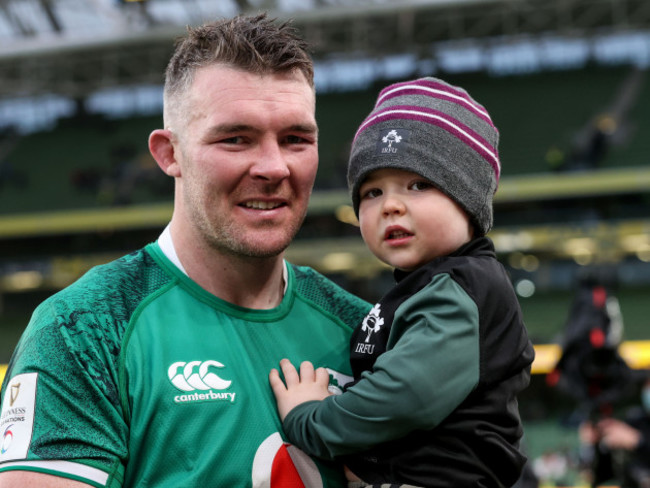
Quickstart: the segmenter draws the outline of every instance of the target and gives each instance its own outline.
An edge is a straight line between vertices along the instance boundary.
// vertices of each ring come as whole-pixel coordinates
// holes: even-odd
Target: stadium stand
[[[11,167],[21,175],[0,186],[0,215],[47,210],[84,208],[152,202],[169,200],[169,188],[148,157],[146,142],[149,132],[162,124],[160,116],[111,120],[99,115],[85,115],[60,120],[55,128],[19,138],[2,158],[3,164]],[[501,133],[500,153],[504,167],[504,177],[548,172],[556,169],[547,162],[547,154],[553,146],[564,155],[565,163],[569,165],[574,142],[581,130],[600,114],[606,112],[632,70],[628,67],[593,69],[543,73],[525,76],[491,77],[485,74],[447,76],[448,81],[465,86],[489,109]],[[377,84],[363,91],[328,93],[318,96],[318,116],[321,132],[320,154],[321,162],[316,189],[343,189],[348,147],[356,127],[366,114],[382,84]],[[611,168],[645,165],[649,141],[638,128],[650,115],[650,103],[642,92],[622,124],[625,134],[613,142],[598,167]],[[128,195],[115,194],[116,183],[133,189]],[[648,81],[643,80],[642,90],[648,91]]]

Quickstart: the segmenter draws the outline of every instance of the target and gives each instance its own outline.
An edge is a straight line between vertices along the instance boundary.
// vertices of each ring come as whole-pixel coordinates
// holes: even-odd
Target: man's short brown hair
[[[296,71],[301,73],[313,89],[314,85],[313,61],[308,51],[308,44],[300,37],[290,21],[279,23],[263,14],[252,16],[242,15],[229,19],[212,22],[196,27],[189,27],[187,35],[177,41],[175,51],[168,64],[165,75],[165,113],[173,112],[182,95],[192,83],[196,70],[206,66],[217,64],[261,75]]]

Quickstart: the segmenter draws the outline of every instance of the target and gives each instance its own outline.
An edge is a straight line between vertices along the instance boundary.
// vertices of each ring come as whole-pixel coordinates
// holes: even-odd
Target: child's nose
[[[389,216],[387,215],[401,214],[405,212],[406,208],[405,204],[402,199],[393,195],[391,195],[384,199],[383,211],[384,215]]]

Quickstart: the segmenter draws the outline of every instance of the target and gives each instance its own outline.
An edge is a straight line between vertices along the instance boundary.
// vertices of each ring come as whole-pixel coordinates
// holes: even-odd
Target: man
[[[166,72],[164,128],[150,134],[149,149],[163,171],[175,179],[175,205],[171,221],[157,242],[107,265],[95,269],[39,306],[16,350],[5,379],[0,422],[0,487],[125,487],[338,486],[344,482],[338,466],[313,460],[283,441],[267,374],[283,356],[296,362],[307,360],[328,368],[334,384],[350,373],[345,353],[352,328],[370,308],[310,269],[287,264],[282,256],[304,219],[318,164],[313,67],[304,44],[287,24],[278,26],[263,15],[237,18],[193,29],[177,47]]]
[[[615,478],[619,481],[622,488],[650,488],[650,376],[646,376],[640,392],[640,405],[630,408],[622,420],[612,417],[602,418],[596,422],[588,421],[583,422],[579,428],[579,436],[582,447],[581,451],[583,464],[591,471],[592,485],[596,486],[611,478]]]

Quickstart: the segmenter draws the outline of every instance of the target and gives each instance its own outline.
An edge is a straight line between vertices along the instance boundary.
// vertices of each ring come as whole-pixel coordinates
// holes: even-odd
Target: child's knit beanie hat
[[[456,202],[468,213],[478,236],[484,235],[491,229],[493,222],[492,199],[498,185],[500,170],[498,151],[499,134],[485,108],[474,100],[464,89],[453,86],[439,79],[429,77],[390,85],[381,91],[373,110],[360,126],[353,141],[347,177],[355,212],[358,216],[360,200],[359,188],[370,172],[384,168],[395,168],[413,172],[427,179]]]

